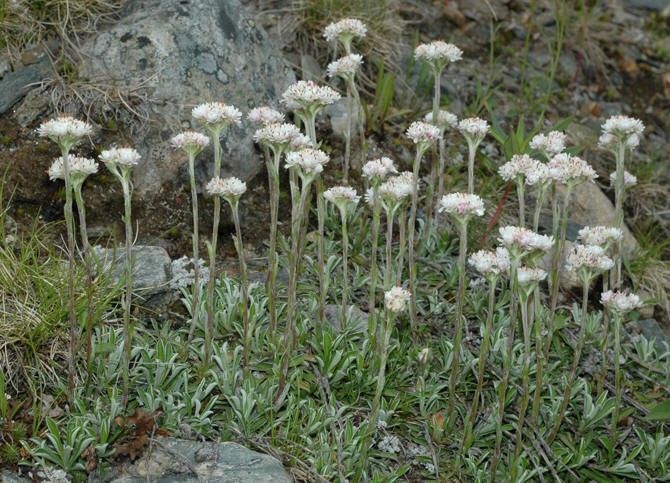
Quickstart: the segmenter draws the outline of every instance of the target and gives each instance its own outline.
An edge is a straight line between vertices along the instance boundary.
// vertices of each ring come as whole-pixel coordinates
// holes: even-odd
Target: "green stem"
[[[514,339],[517,322],[518,281],[517,278],[518,260],[512,258],[510,262],[510,290],[511,294],[510,309],[510,316],[508,328],[507,342],[505,355],[503,360],[504,366],[504,370],[503,377],[498,388],[498,412],[496,424],[496,440],[494,454],[491,462],[490,471],[490,477],[492,481],[496,481],[496,470],[501,454],[501,450],[503,431],[503,425],[506,403],[507,389],[511,373],[511,367],[514,345]]]
[[[67,241],[68,268],[67,279],[67,290],[69,325],[69,351],[67,365],[68,363],[68,399],[73,402],[76,377],[76,358],[78,342],[78,325],[76,313],[74,280],[75,266],[75,229],[74,224],[72,182],[70,178],[69,163],[69,148],[64,145],[61,148],[61,154],[63,161],[63,172],[65,184],[66,198],[64,209],[64,215],[66,223]]]
[[[415,255],[415,230],[418,201],[418,192],[419,172],[422,155],[422,150],[417,147],[417,150],[413,166],[413,188],[411,202],[410,214],[407,228],[409,237],[408,239],[409,259],[409,281],[410,291],[412,295],[410,303],[410,323],[413,333],[418,324],[417,305],[416,301],[418,297],[416,285],[417,271]]]
[[[560,221],[560,230],[558,238],[555,242],[552,259],[551,278],[551,296],[550,301],[551,313],[555,314],[558,298],[560,274],[560,267],[563,256],[563,248],[565,243],[568,217],[568,210],[572,188],[569,184],[565,188],[563,203],[561,208]],[[554,326],[553,323],[549,325]]]
[[[459,226],[460,230],[459,237],[458,276],[458,290],[456,302],[456,313],[454,343],[452,353],[452,358],[450,371],[449,394],[447,417],[450,427],[453,424],[452,417],[456,396],[456,386],[460,361],[460,353],[463,334],[463,310],[465,295],[465,267],[467,251],[467,220],[459,219]]]
[[[468,193],[473,195],[474,191],[474,166],[476,154],[477,147],[474,142],[473,142],[468,139]]]
[[[398,253],[397,257],[398,259],[396,275],[396,285],[400,286],[402,284],[404,268],[404,260],[407,247],[407,207],[403,204],[400,210],[399,221],[399,240]]]
[[[546,190],[546,186],[540,186],[538,189],[534,213],[533,216],[533,229],[536,233],[539,228],[539,221],[544,201]]]
[[[343,258],[342,262],[343,282],[342,296],[341,315],[341,327],[344,328],[346,324],[346,318],[349,301],[348,293],[349,289],[348,260],[348,246],[349,242],[347,226],[347,215],[346,208],[340,209],[342,226],[342,250]]]
[[[567,409],[579,366],[581,356],[586,340],[586,330],[588,310],[588,298],[590,279],[585,279],[583,282],[582,292],[583,292],[581,317],[580,324],[580,329],[578,337],[578,341],[573,356],[573,360],[563,395],[562,402],[553,427],[547,439],[547,443],[550,444],[553,442],[559,431]]]
[[[611,444],[614,449],[617,441],[617,427],[619,419],[620,409],[622,397],[623,385],[623,376],[620,365],[621,349],[620,335],[622,320],[621,315],[616,314],[613,318],[614,334],[614,361],[615,383],[615,402],[612,415],[611,428]]]
[[[359,92],[353,79],[350,83],[350,90],[353,97],[356,114],[356,121],[360,145],[360,161],[355,168],[360,168],[364,162],[366,157],[366,143],[364,122],[363,109],[362,103]]]
[[[131,213],[131,199],[132,189],[130,180],[127,178],[123,184],[124,200],[125,244],[125,300],[123,305],[124,311],[124,346],[123,369],[123,407],[127,406],[129,391],[129,370],[131,354],[131,347],[133,332],[130,315],[132,294],[132,270],[133,264],[132,245],[133,239]]]
[[[214,293],[216,274],[216,255],[218,240],[218,230],[220,221],[221,199],[217,195],[214,199],[214,207],[212,237],[209,248],[209,275],[207,287],[207,321],[205,333],[205,344],[204,367],[209,368],[211,360],[212,350],[212,343],[214,331],[214,320],[215,316],[214,309]]]
[[[319,319],[322,325],[325,324],[326,289],[325,274],[325,224],[326,212],[325,201],[323,197],[324,187],[323,179],[319,176],[316,180],[315,186],[316,192],[318,235],[317,239],[318,257],[319,294]]]
[[[606,310],[603,314],[603,323],[602,340],[600,353],[601,355],[601,365],[597,380],[596,392],[599,396],[604,389],[604,385],[607,375],[609,360],[607,353],[607,349],[609,344],[610,314]],[[602,291],[605,292],[609,290],[608,277],[606,273],[602,278],[603,287]]]
[[[464,448],[470,448],[472,432],[478,414],[479,402],[483,391],[484,373],[489,353],[493,328],[493,321],[494,315],[497,278],[491,278],[489,281],[489,289],[487,317],[482,335],[482,340],[478,362],[478,371],[477,384],[470,410],[468,420],[467,430],[464,436],[463,445]]]
[[[243,337],[243,364],[245,371],[248,371],[249,362],[250,340],[249,315],[248,310],[249,301],[248,290],[248,278],[246,262],[239,215],[239,202],[236,200],[230,203],[236,232],[235,244],[238,254],[240,268],[240,272],[242,299]]]
[[[519,406],[519,412],[517,422],[514,461],[513,468],[515,472],[518,467],[519,459],[522,450],[523,430],[525,418],[529,401],[529,378],[532,348],[531,336],[532,324],[529,315],[528,305],[529,301],[529,294],[524,293],[520,298],[520,302],[522,323],[524,344],[524,363],[522,371],[522,397]]]
[[[270,190],[270,209],[271,213],[270,228],[270,238],[268,252],[268,265],[269,271],[266,284],[266,292],[268,296],[268,301],[270,316],[272,333],[275,333],[277,326],[277,312],[276,308],[277,298],[277,290],[276,281],[278,268],[277,243],[278,216],[279,200],[279,167],[281,155],[281,151],[277,150],[273,152],[274,156],[274,160],[267,159],[266,163]]]
[[[86,344],[85,351],[85,358],[90,375],[92,356],[94,315],[93,292],[94,272],[92,255],[90,250],[90,246],[87,233],[86,216],[85,206],[81,190],[82,184],[80,183],[74,186],[74,194],[78,212],[83,255],[86,267],[86,283],[87,307],[84,339]]]
[[[343,178],[344,183],[348,185],[351,154],[351,141],[353,118],[353,99],[351,89],[350,82],[346,82],[347,108],[347,122],[345,134],[345,150],[344,155]]]
[[[192,318],[188,336],[189,345],[192,340],[195,330],[199,322],[201,303],[200,297],[201,287],[200,279],[199,252],[199,218],[197,188],[195,174],[195,155],[189,152],[188,157],[189,180],[190,184],[193,224],[192,241],[193,262],[194,270],[194,278],[192,290]]]
[[[517,191],[519,207],[519,226],[525,227],[525,201],[524,184],[523,180],[517,180]]]
[[[378,194],[376,192],[379,183],[376,183],[375,189],[375,196],[373,210],[373,219],[371,237],[371,256],[370,279],[370,287],[368,303],[368,308],[369,316],[375,318],[376,298],[376,293],[378,273],[378,242],[380,225],[381,205]]]
[[[624,216],[623,207],[625,195],[625,143],[619,140],[616,156],[616,171],[615,200],[615,226],[623,231],[624,227]],[[617,253],[615,269],[615,277],[612,285],[615,289],[621,287],[622,281],[623,242],[623,237],[617,241]]]

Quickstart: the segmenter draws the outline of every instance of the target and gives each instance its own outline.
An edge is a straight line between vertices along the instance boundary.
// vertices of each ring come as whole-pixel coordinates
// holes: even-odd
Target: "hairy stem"
[[[416,302],[417,296],[416,282],[417,274],[415,254],[415,230],[418,202],[418,193],[419,171],[422,155],[422,150],[417,147],[416,155],[413,166],[413,188],[411,200],[411,206],[408,226],[409,270],[409,284],[412,295],[410,303],[410,323],[413,333],[418,323],[417,306]]]
[[[132,247],[133,239],[131,213],[131,199],[132,189],[130,180],[128,179],[123,183],[124,201],[125,247],[125,294],[123,307],[124,311],[124,346],[123,369],[123,394],[122,403],[125,408],[127,406],[129,391],[129,370],[131,354],[131,346],[133,331],[130,314],[132,298],[132,274],[133,262]]]
[[[199,222],[198,203],[197,188],[195,174],[195,157],[193,153],[189,153],[188,163],[192,210],[192,222],[193,226],[192,241],[193,265],[194,269],[194,278],[192,290],[192,318],[188,336],[189,345],[192,340],[195,330],[199,322],[201,305],[200,296],[201,289],[199,257]]]
[[[250,344],[250,335],[248,305],[249,304],[248,289],[248,278],[246,262],[239,215],[239,205],[238,201],[234,201],[231,205],[236,234],[235,241],[239,261],[241,285],[242,299],[241,303],[242,307],[243,331],[243,361],[244,367],[248,372]]]
[[[348,263],[348,249],[349,241],[347,223],[347,215],[346,208],[343,208],[339,211],[341,212],[342,232],[342,250],[343,258],[342,262],[343,282],[342,294],[341,315],[341,327],[344,328],[346,323],[346,316],[349,303],[349,286]]]
[[[620,409],[623,387],[623,376],[620,365],[621,349],[620,335],[621,331],[622,317],[618,314],[613,317],[614,337],[614,361],[615,383],[615,402],[612,415],[611,428],[611,444],[613,448],[616,444],[617,440],[617,427],[619,419]]]

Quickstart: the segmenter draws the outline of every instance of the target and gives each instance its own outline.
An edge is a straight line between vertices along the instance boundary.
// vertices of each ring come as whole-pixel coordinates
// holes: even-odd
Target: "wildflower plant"
[[[444,176],[446,160],[446,155],[445,132],[450,128],[454,128],[458,122],[457,116],[449,111],[438,109],[436,116],[433,110],[425,115],[424,122],[436,125],[441,131],[442,135],[438,142],[438,153],[437,162],[434,162],[432,167],[429,186],[430,190],[427,199],[427,203],[429,212],[428,223],[432,227],[432,218],[431,214],[434,206],[433,194],[435,194],[438,201],[444,194]],[[437,179],[437,189],[436,192],[434,186]]]
[[[75,310],[74,281],[73,275],[75,264],[75,231],[73,211],[73,198],[72,181],[70,176],[69,159],[70,150],[85,137],[91,135],[93,130],[92,125],[68,116],[61,116],[42,123],[37,130],[39,137],[46,137],[59,146],[61,151],[62,169],[62,177],[65,183],[65,193],[66,199],[64,207],[64,215],[66,223],[66,229],[68,264],[68,306],[70,334],[68,365],[68,384],[69,396],[72,397],[75,386],[76,370],[75,361],[78,337],[78,330]]]
[[[124,345],[122,375],[123,379],[123,388],[122,403],[124,407],[127,405],[129,388],[129,369],[131,354],[133,331],[130,314],[132,301],[133,275],[133,264],[132,247],[134,239],[132,221],[132,170],[138,163],[141,157],[135,149],[127,147],[113,148],[102,151],[99,158],[110,172],[118,179],[122,187],[124,202],[125,248],[124,278],[125,282],[125,292],[123,301],[124,319]]]
[[[348,214],[350,210],[356,206],[360,198],[354,189],[347,186],[337,186],[327,190],[322,194],[326,200],[334,204],[340,212],[342,231],[342,267],[343,279],[341,309],[341,325],[343,328],[346,324],[346,315],[349,304],[349,280],[348,263],[349,241],[347,223]]]
[[[638,295],[629,293],[608,291],[601,294],[601,302],[605,308],[612,316],[612,320],[614,328],[614,358],[615,380],[615,398],[614,409],[612,414],[611,431],[610,436],[612,447],[617,443],[617,427],[619,420],[620,409],[623,389],[623,379],[621,369],[621,328],[625,316],[630,312],[642,307],[642,303]]]
[[[416,145],[416,153],[413,165],[412,178],[413,189],[412,193],[410,213],[407,227],[408,231],[409,265],[409,276],[410,291],[416,294],[416,279],[415,238],[415,229],[419,195],[418,190],[420,165],[425,152],[439,140],[442,136],[440,129],[435,126],[420,121],[412,122],[406,132],[406,136]],[[413,297],[410,303],[410,319],[413,329],[417,324],[417,316],[416,301]]]
[[[458,129],[465,138],[468,146],[468,193],[474,193],[474,165],[477,149],[479,145],[483,140],[490,129],[487,121],[479,118],[466,118],[458,122]]]
[[[210,142],[208,137],[200,133],[191,131],[186,131],[175,136],[171,139],[171,143],[174,148],[182,150],[187,156],[188,162],[189,181],[191,194],[192,222],[193,229],[192,238],[192,249],[194,277],[192,288],[192,305],[191,314],[192,318],[189,333],[188,340],[191,341],[195,330],[199,322],[199,314],[201,305],[200,300],[201,282],[200,278],[199,233],[199,218],[198,201],[195,171],[195,159]]]
[[[456,301],[455,329],[451,368],[449,384],[448,417],[450,420],[454,406],[456,385],[460,361],[460,353],[464,327],[463,310],[465,298],[466,268],[468,225],[469,221],[475,216],[480,217],[484,215],[484,202],[478,195],[462,193],[452,193],[442,197],[439,206],[439,211],[451,215],[458,226],[459,230],[458,281],[458,291]]]

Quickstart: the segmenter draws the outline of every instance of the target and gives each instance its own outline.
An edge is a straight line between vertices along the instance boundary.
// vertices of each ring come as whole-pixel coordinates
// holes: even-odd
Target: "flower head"
[[[127,147],[123,147],[121,148],[112,148],[102,151],[99,158],[112,173],[123,182],[129,178],[132,168],[137,165],[142,156],[134,149]]]
[[[328,64],[327,69],[327,74],[329,78],[340,77],[344,79],[352,79],[359,70],[362,63],[362,56],[358,54],[348,54]]]
[[[192,117],[197,121],[201,123],[211,130],[218,131],[231,124],[240,125],[242,113],[236,107],[218,102],[209,102],[198,105],[192,109]]]
[[[599,139],[599,143],[602,147],[611,148],[620,142],[632,149],[636,148],[639,144],[642,135],[645,128],[643,123],[638,119],[622,115],[616,115],[607,119],[601,127],[601,135]]]
[[[47,137],[62,147],[69,149],[80,139],[91,134],[93,130],[92,126],[88,123],[73,118],[69,116],[58,116],[60,117],[43,122],[37,130],[38,135],[42,137]]]
[[[290,146],[293,139],[303,134],[299,130],[294,124],[284,123],[275,123],[271,124],[268,124],[256,131],[253,136],[255,141],[272,149],[273,151],[280,152]]]
[[[483,200],[477,195],[465,193],[452,193],[443,196],[439,202],[438,211],[454,215],[459,219],[466,220],[473,216],[483,216],[484,212],[485,212]]]
[[[191,131],[186,131],[174,136],[171,140],[171,145],[177,149],[181,149],[189,155],[195,156],[201,152],[209,143],[209,137],[197,132]]]
[[[572,250],[567,254],[565,268],[569,271],[577,273],[585,282],[597,274],[611,269],[614,265],[614,261],[606,255],[605,251],[602,247],[595,245],[585,245],[575,244]]]
[[[284,121],[285,117],[282,113],[268,106],[262,106],[251,109],[247,115],[247,119],[251,122],[257,124],[264,125],[280,123]]]
[[[433,122],[433,111],[429,112],[425,115],[424,120],[427,123],[436,125],[439,129],[443,131],[449,128],[455,127],[458,123],[458,119],[456,115],[446,110],[439,110],[437,117],[437,122]]]
[[[518,268],[517,273],[517,280],[519,284],[523,287],[533,287],[546,278],[547,274],[545,270],[538,268],[534,268],[523,266]]]
[[[350,18],[346,18],[330,24],[324,29],[324,36],[326,40],[330,42],[338,40],[348,47],[354,38],[364,38],[367,33],[367,26],[361,20]]]
[[[441,72],[442,70],[448,63],[455,62],[462,59],[463,51],[455,45],[442,41],[433,41],[433,42],[421,44],[414,49],[414,58],[417,60],[421,60],[427,62],[437,72]]]
[[[578,238],[586,245],[607,246],[612,243],[621,240],[623,237],[623,231],[620,229],[615,227],[599,226],[586,226],[578,231]]]
[[[320,150],[311,148],[307,148],[287,153],[285,165],[287,169],[295,168],[304,182],[311,182],[316,175],[322,172],[324,167],[330,160],[329,156],[324,152]]]
[[[634,294],[616,291],[616,292],[610,290],[601,294],[601,303],[609,310],[619,314],[623,314],[639,308],[643,306],[643,304],[639,296]]]
[[[467,263],[482,275],[489,278],[496,277],[502,273],[505,273],[509,268],[509,259],[506,250],[499,250],[494,251],[488,250],[480,250],[471,254]]]
[[[507,226],[499,228],[499,241],[509,250],[511,255],[517,259],[526,254],[535,251],[545,252],[551,249],[554,243],[553,237],[541,235],[523,227],[513,226]]]
[[[434,125],[419,121],[414,121],[409,127],[406,132],[407,137],[411,139],[417,146],[417,149],[424,151],[438,140],[442,138],[442,133],[440,129]]]
[[[518,155],[519,154],[511,156],[513,157],[506,163],[501,166],[498,171],[501,177],[505,181],[519,181],[528,183],[528,178],[532,176],[533,181],[538,179],[533,174],[539,169],[541,170],[544,164],[526,154]]]
[[[476,146],[484,139],[489,130],[489,125],[487,121],[479,118],[466,118],[458,122],[458,129],[461,133],[471,145]]]
[[[327,105],[331,104],[340,99],[341,95],[328,86],[320,86],[312,81],[307,81],[301,80],[289,86],[282,95],[282,101],[288,108],[297,111],[301,110],[314,115],[318,110]]]
[[[343,209],[350,205],[356,205],[360,198],[355,189],[348,186],[336,186],[324,191],[323,195],[326,200],[335,204],[338,208]]]
[[[385,157],[381,157],[381,158],[369,161],[363,166],[362,171],[363,176],[367,178],[373,182],[380,181],[389,175],[397,173],[397,170],[392,159]]]
[[[627,171],[624,171],[624,187],[631,187],[637,185],[637,177]],[[615,186],[617,179],[617,175],[616,171],[610,174],[610,182],[611,186]]]
[[[553,157],[548,164],[551,176],[556,182],[572,186],[585,181],[589,181],[593,182],[598,176],[593,168],[585,161],[579,157],[570,155],[565,153],[561,153]]]
[[[313,148],[314,144],[310,138],[304,134],[300,133],[292,138],[289,146],[292,151],[298,151],[307,148]]]
[[[218,177],[213,177],[207,184],[205,188],[207,193],[212,196],[220,196],[230,201],[234,201],[238,200],[240,196],[246,192],[246,183],[235,177],[222,178]]]
[[[68,173],[72,182],[75,186],[80,185],[89,175],[97,173],[98,169],[97,163],[92,159],[81,157],[79,157],[69,154],[67,158],[68,168]],[[63,160],[62,156],[55,159],[48,171],[50,180],[65,179]]]
[[[551,131],[546,134],[538,134],[533,137],[530,142],[530,148],[540,152],[546,156],[549,159],[558,154],[562,153],[565,149],[566,134],[559,131]]]
[[[387,291],[384,296],[385,305],[386,309],[394,313],[399,313],[405,310],[408,304],[411,299],[411,293],[407,290],[401,287],[396,286]]]
[[[412,195],[414,184],[412,179],[414,174],[407,172],[405,172],[397,176],[391,177],[380,185],[377,191],[384,206],[387,211],[394,211],[401,203]]]

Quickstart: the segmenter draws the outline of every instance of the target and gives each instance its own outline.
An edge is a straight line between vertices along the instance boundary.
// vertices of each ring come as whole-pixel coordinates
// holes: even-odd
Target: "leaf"
[[[128,456],[131,460],[135,460],[142,452],[153,434],[164,434],[164,432],[157,428],[155,419],[162,413],[151,413],[140,408],[138,408],[133,414],[125,419],[117,417],[115,421],[118,425],[126,428],[131,427],[133,428],[132,434],[122,444],[121,442],[115,445],[116,454],[120,456]]]
[[[650,409],[647,419],[659,421],[670,421],[670,400],[666,400]]]

